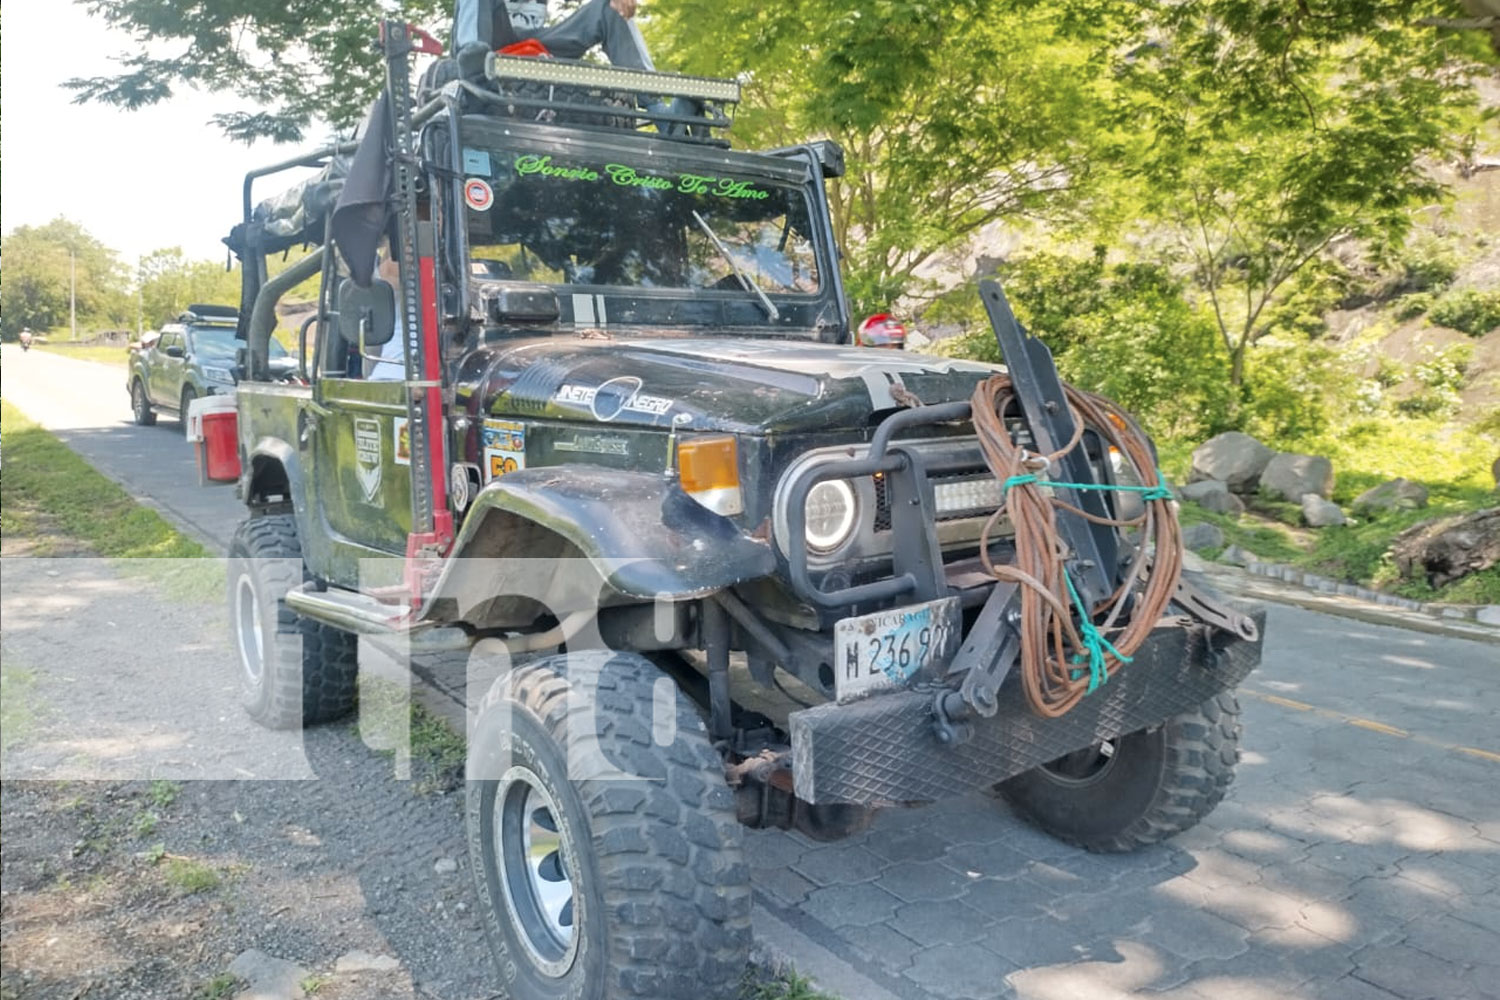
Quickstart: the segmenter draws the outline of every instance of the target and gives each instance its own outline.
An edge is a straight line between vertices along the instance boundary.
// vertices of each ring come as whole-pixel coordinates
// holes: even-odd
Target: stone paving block
[[[933,861],[943,856],[950,846],[941,829],[910,829],[890,832],[875,830],[868,835],[865,843],[868,848],[889,861],[899,863]]]
[[[984,940],[994,933],[995,921],[958,902],[919,902],[900,906],[888,923],[895,930],[925,946],[944,944],[965,944]]]
[[[947,850],[942,860],[946,864],[961,872],[973,872],[986,877],[1010,878],[1022,875],[1033,859],[999,838],[995,838],[983,843],[955,845]]]
[[[1205,896],[1205,909],[1248,931],[1291,927],[1301,920],[1303,907],[1309,900],[1292,896],[1258,884],[1223,885]]]
[[[1389,876],[1399,873],[1396,863],[1410,856],[1411,852],[1407,849],[1392,843],[1361,845],[1338,841],[1332,841],[1307,847],[1306,863],[1345,878],[1352,879],[1374,876]]]
[[[1388,878],[1364,878],[1353,883],[1344,899],[1337,901],[1355,921],[1354,937],[1347,943],[1357,947],[1398,939],[1409,922],[1447,907],[1442,900],[1433,898],[1426,889],[1397,876]]]
[[[1449,897],[1462,895],[1469,896],[1492,893],[1496,890],[1496,878],[1480,869],[1456,862],[1444,855],[1429,855],[1420,857],[1410,857],[1397,863],[1402,878],[1422,886],[1434,894]]]
[[[1500,933],[1500,899],[1491,896],[1475,898],[1463,898],[1450,901],[1450,911],[1459,919],[1496,933]]]
[[[1313,984],[1317,990],[1318,1000],[1392,1000],[1393,995],[1389,992],[1352,975],[1347,975],[1335,980]]]
[[[796,862],[808,848],[805,842],[787,832],[772,830],[746,830],[745,835],[745,852],[747,860],[754,866],[769,868],[790,866]]]
[[[887,920],[894,912],[900,900],[876,886],[867,884],[821,888],[811,892],[802,911],[830,927],[867,926]]]
[[[873,880],[890,864],[864,847],[839,844],[829,844],[806,852],[792,867],[797,872],[819,886],[843,885]]]
[[[1405,926],[1405,945],[1450,961],[1490,967],[1497,994],[1500,994],[1500,934],[1453,915],[1443,913],[1420,918]],[[1500,907],[1500,902],[1491,900],[1491,907]]]
[[[1386,945],[1366,948],[1354,953],[1354,975],[1407,1000],[1447,1000],[1477,993],[1477,980],[1452,961],[1437,958],[1422,951],[1403,945]]]
[[[957,872],[940,862],[914,862],[901,864],[892,864],[879,874],[877,884],[907,902],[914,902],[955,899],[965,893],[968,888],[979,877]]]
[[[788,868],[766,868],[752,867],[751,872],[751,884],[756,891],[764,892],[775,901],[785,906],[797,906],[804,902],[809,893],[817,887],[800,875]]]
[[[1002,880],[983,880],[969,885],[961,898],[963,902],[981,912],[1001,920],[1012,917],[1029,917],[1040,913],[1045,905],[1056,898],[1049,889],[1023,878]]]
[[[1107,956],[1118,957],[1108,938],[1081,939],[1069,922],[1046,916],[1032,918],[1014,918],[1000,921],[994,928],[985,945],[1022,968],[1071,962],[1085,959],[1097,960]]]
[[[1254,884],[1260,881],[1263,865],[1236,855],[1215,849],[1196,853],[1198,865],[1182,876],[1210,891]]]
[[[1247,930],[1210,913],[1174,907],[1164,907],[1151,914],[1149,929],[1135,938],[1150,945],[1164,949],[1190,962],[1206,959],[1227,960],[1245,953],[1249,948]]]
[[[889,973],[898,974],[910,966],[916,954],[921,948],[915,941],[901,934],[883,922],[863,927],[846,927],[839,932],[839,936],[850,945],[858,955]]]
[[[1350,957],[1351,949],[1347,944],[1324,936],[1301,926],[1269,929],[1251,934],[1247,940],[1249,948],[1246,953],[1227,962],[1203,963],[1210,973],[1216,970],[1231,970],[1237,975],[1291,978],[1314,983],[1331,982],[1351,972],[1355,965]]]
[[[990,1000],[1011,994],[1005,978],[1018,970],[1018,966],[986,947],[974,944],[961,945],[942,945],[922,951],[904,975],[932,995],[949,1000]]]

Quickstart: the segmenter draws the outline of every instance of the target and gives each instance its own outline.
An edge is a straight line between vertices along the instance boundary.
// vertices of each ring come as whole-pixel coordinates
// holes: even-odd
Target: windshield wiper
[[[722,258],[731,268],[745,290],[751,292],[756,296],[772,322],[779,321],[779,310],[764,292],[742,270],[725,245],[709,224],[697,211],[693,209],[692,216],[714,245]]]

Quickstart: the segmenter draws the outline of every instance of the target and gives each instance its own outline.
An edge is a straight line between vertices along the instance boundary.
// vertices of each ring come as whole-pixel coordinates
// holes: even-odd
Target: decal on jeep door
[[[383,436],[379,419],[371,417],[360,417],[354,419],[353,428],[356,458],[356,474],[366,502],[379,505],[382,479]]]
[[[484,479],[488,481],[525,467],[525,426],[516,422],[493,419],[485,419],[481,433],[484,455]]]

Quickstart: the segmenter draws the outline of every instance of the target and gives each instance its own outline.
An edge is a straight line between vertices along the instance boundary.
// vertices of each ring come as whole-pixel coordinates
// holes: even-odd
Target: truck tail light
[[[730,435],[686,439],[680,442],[677,451],[680,482],[683,490],[707,509],[724,516],[736,515],[743,512],[744,507],[739,475],[736,439]]]

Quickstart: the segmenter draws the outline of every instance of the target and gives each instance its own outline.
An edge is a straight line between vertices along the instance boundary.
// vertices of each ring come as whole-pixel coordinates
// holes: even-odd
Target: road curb
[[[1204,564],[1203,571],[1217,588],[1233,595],[1299,607],[1308,610],[1366,622],[1444,636],[1500,645],[1500,629],[1466,618],[1447,617],[1425,610],[1434,606],[1398,599],[1404,603],[1376,602],[1348,592],[1311,590],[1271,575],[1219,564]],[[1254,564],[1263,568],[1270,564]]]

